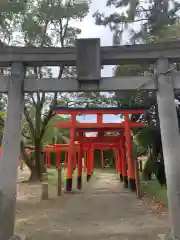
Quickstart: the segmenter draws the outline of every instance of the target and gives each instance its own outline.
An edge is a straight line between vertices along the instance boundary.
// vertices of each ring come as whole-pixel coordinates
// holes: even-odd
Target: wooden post
[[[60,149],[56,148],[56,168],[58,169],[61,163],[60,164],[60,160],[61,154]]]
[[[142,174],[143,171],[142,160],[137,161],[139,162],[139,170]]]
[[[141,196],[140,181],[139,168],[139,164],[137,159],[136,158],[135,165],[135,171],[136,175],[135,173],[136,185],[136,194],[139,199]]]
[[[8,240],[12,238],[14,231],[15,216],[16,202],[16,184],[17,174],[19,162],[20,152],[21,130],[21,116],[23,112],[23,84],[25,73],[25,69],[22,63],[12,63],[12,73],[10,79],[8,93],[8,103],[5,122],[3,139],[2,148],[2,158],[0,162],[0,240]]]
[[[129,118],[128,114],[126,114],[124,115],[125,121],[125,136],[127,148],[128,162],[128,173],[129,183],[129,187],[131,191],[136,191],[136,189],[135,175],[134,166],[133,156],[132,145],[132,141],[131,132],[128,122],[129,124]]]
[[[116,167],[116,171],[119,177],[120,177],[120,182],[121,180],[121,172],[122,174],[120,163],[120,153],[119,149],[114,149],[115,163]]]
[[[58,196],[61,196],[62,192],[62,170],[61,163],[58,168]]]

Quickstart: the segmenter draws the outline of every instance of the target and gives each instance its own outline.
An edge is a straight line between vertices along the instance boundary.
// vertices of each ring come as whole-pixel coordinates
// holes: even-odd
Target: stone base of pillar
[[[72,178],[67,178],[66,181],[66,190],[67,192],[71,192],[72,190]]]
[[[23,235],[15,233],[11,239],[9,240],[26,240],[27,238]]]
[[[126,176],[123,177],[124,183],[124,188],[128,188],[128,177]]]
[[[123,182],[124,180],[122,173],[120,173],[120,182]]]
[[[88,174],[87,175],[87,181],[89,181],[91,179],[92,175]]]
[[[78,176],[77,179],[77,189],[80,189],[78,190],[82,189],[82,176]]]
[[[171,236],[170,233],[168,234],[158,234],[159,240],[178,240],[179,238],[178,239]]]
[[[132,192],[135,192],[136,190],[136,183],[135,179],[133,179],[129,178],[129,187]]]
[[[49,183],[46,182],[42,183],[42,187],[41,200],[47,200],[48,198],[48,184]]]

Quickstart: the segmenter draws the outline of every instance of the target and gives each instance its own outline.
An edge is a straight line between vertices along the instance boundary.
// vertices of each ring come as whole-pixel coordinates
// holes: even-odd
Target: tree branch
[[[4,122],[5,122],[3,118],[0,116],[0,126],[3,127],[4,127]]]
[[[21,133],[24,138],[28,140],[31,140],[31,138],[27,135],[26,134],[23,130]]]
[[[40,106],[41,110],[42,110],[45,99],[46,93],[44,92],[43,91],[40,103]]]
[[[54,99],[53,99],[51,104],[49,108],[49,110],[45,118],[44,117],[44,122],[43,120],[40,136],[40,140],[42,139],[46,130],[48,123],[50,120],[54,115],[54,109],[57,104],[57,93],[54,94]]]
[[[50,120],[54,115],[54,109],[57,104],[57,99],[58,93],[55,93],[51,104],[49,108],[49,110],[42,124],[40,136],[40,139],[42,139],[46,130],[48,123]],[[61,47],[64,47],[64,39],[65,39],[68,26],[70,18],[67,18],[65,26],[63,27],[62,21],[61,19],[59,20],[60,28],[60,37]],[[62,77],[64,69],[64,65],[60,65],[59,73],[58,75],[58,79],[60,79]],[[41,106],[43,106],[43,103],[45,99],[45,95],[44,95],[41,100]],[[70,6],[71,0],[70,0],[68,4],[68,6]]]
[[[33,139],[35,135],[35,131],[33,123],[29,115],[29,114],[28,110],[26,106],[24,106],[24,115],[26,119],[26,120],[28,123],[30,131],[32,137]]]
[[[40,46],[41,47],[43,47],[45,43],[45,38],[49,22],[49,17],[47,17],[45,21],[44,30],[43,28],[42,36],[42,40]],[[45,93],[42,93],[42,98],[40,98],[40,94],[38,91],[37,96],[37,100],[39,104],[40,102],[40,105],[41,109],[42,109],[44,101],[45,101]],[[42,72],[40,66],[37,70],[37,68],[34,68],[34,69],[35,72],[37,79],[39,74],[41,79],[42,77]]]
[[[28,95],[31,99],[34,106],[36,106],[36,103],[33,93],[29,93]]]
[[[46,130],[48,123],[50,120],[54,115],[54,109],[57,104],[57,99],[58,93],[56,93],[55,92],[54,97],[51,104],[49,108],[49,110],[45,118],[44,117],[44,121],[43,121],[40,135],[40,139],[42,139]],[[62,76],[64,68],[64,66],[61,66],[59,70],[58,78],[59,80]]]

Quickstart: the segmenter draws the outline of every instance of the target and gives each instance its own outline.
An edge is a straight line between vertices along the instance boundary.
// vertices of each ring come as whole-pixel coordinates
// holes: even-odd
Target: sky
[[[95,25],[95,19],[91,16],[98,10],[108,15],[109,13],[114,12],[115,9],[110,9],[106,7],[106,0],[92,0],[92,2],[90,6],[90,10],[88,15],[83,19],[81,23],[77,25],[81,30],[82,31],[79,37],[80,38],[100,38],[101,44],[101,46],[111,46],[112,44],[112,34],[109,28],[108,27],[100,26]],[[118,115],[104,115],[103,121],[106,122],[120,122],[120,116]],[[113,70],[112,72],[113,66],[105,66],[101,73],[103,77],[111,77],[113,72]],[[82,117],[78,117],[78,120],[82,122],[95,122],[96,120],[96,116],[91,115],[87,116],[87,115]]]
[[[108,46],[112,45],[112,34],[109,28],[108,27],[100,26],[95,25],[95,20],[92,16],[98,9],[99,11],[107,14],[107,15],[111,12],[109,8],[106,7],[106,0],[92,0],[92,2],[90,6],[90,10],[89,13],[82,22],[78,25],[82,32],[79,37],[80,38],[100,38],[101,44],[103,46]],[[102,76],[107,77],[113,76],[112,75],[112,66],[106,66],[102,72]]]

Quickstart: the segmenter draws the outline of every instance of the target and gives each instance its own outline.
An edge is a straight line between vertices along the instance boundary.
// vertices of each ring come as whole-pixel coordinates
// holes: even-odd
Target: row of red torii
[[[144,123],[130,121],[129,116],[131,114],[143,114],[146,108],[142,107],[137,108],[127,107],[115,108],[117,107],[107,108],[76,108],[56,107],[55,110],[56,114],[68,115],[72,116],[70,122],[62,122],[55,124],[60,128],[69,128],[70,134],[69,144],[57,144],[50,146],[44,146],[44,152],[46,152],[46,163],[47,167],[50,167],[50,152],[56,152],[56,167],[59,167],[60,161],[60,153],[64,152],[68,153],[65,158],[67,157],[66,187],[66,191],[72,191],[73,171],[77,165],[77,188],[81,190],[82,182],[83,158],[84,160],[84,168],[87,173],[87,182],[93,174],[94,166],[94,150],[97,149],[101,150],[102,167],[104,168],[104,158],[103,149],[112,149],[114,153],[116,161],[116,170],[120,177],[120,180],[124,182],[124,186],[125,188],[129,187],[132,191],[136,191],[135,168],[135,162],[133,156],[133,147],[132,142],[131,129],[144,127]],[[124,121],[117,123],[103,123],[103,114],[124,115]],[[97,115],[97,119],[96,123],[84,123],[76,121],[76,117],[80,115],[89,115]],[[95,132],[97,133],[96,137],[89,137],[85,134],[89,132]],[[106,135],[106,133],[110,133],[115,132],[120,134],[116,136]],[[78,161],[75,160],[78,152]]]
[[[130,121],[129,116],[131,114],[143,114],[146,108],[142,107],[136,108],[125,107],[117,108],[92,108],[88,109],[82,108],[71,108],[57,107],[55,110],[56,114],[66,114],[71,115],[71,121],[67,122],[62,122],[55,124],[60,128],[70,128],[70,137],[69,144],[56,144],[44,146],[43,151],[45,154],[45,164],[47,168],[51,168],[51,161],[50,156],[51,152],[56,152],[56,168],[59,168],[61,163],[61,153],[65,152],[64,163],[64,168],[67,169],[66,176],[66,191],[71,191],[72,187],[73,173],[75,168],[77,167],[77,188],[82,189],[82,174],[83,168],[87,175],[87,180],[88,182],[93,174],[94,166],[94,150],[101,150],[101,161],[102,169],[104,169],[104,150],[109,149],[113,151],[115,161],[116,171],[119,175],[121,182],[124,182],[124,187],[127,188],[129,187],[132,191],[136,191],[136,185],[135,162],[133,156],[133,151],[131,129],[145,127],[144,123]],[[103,123],[103,114],[120,114],[124,115],[124,121],[119,123]],[[83,123],[77,122],[76,117],[79,115],[87,115],[90,114],[97,115],[97,123]],[[86,136],[86,132],[97,132],[96,136],[90,137]],[[116,132],[120,134],[116,136],[105,135],[108,132]],[[31,149],[25,149],[28,154],[32,151],[32,146]],[[20,168],[22,169],[23,165],[21,160]],[[77,159],[77,152],[78,154],[78,162]]]

